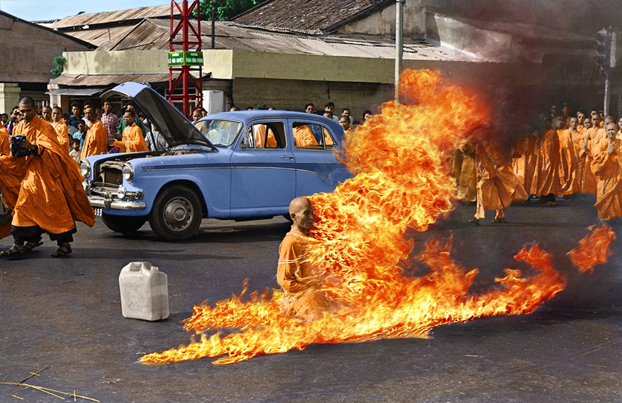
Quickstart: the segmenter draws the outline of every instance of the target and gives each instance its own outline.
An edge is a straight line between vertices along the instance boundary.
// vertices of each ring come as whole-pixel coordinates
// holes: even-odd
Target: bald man
[[[592,163],[592,170],[596,176],[597,182],[596,201],[595,206],[598,211],[598,216],[600,220],[606,221],[616,217],[622,216],[622,144],[620,140],[616,139],[618,128],[617,124],[610,122],[605,126],[606,132],[606,138],[598,144],[598,148],[594,152],[594,159]]]
[[[0,256],[17,258],[41,244],[41,235],[46,231],[51,239],[58,242],[58,250],[52,253],[52,257],[62,257],[70,255],[72,251],[70,244],[76,231],[75,221],[81,221],[90,226],[94,226],[95,218],[93,210],[82,186],[82,179],[78,166],[58,140],[58,136],[52,125],[36,116],[35,104],[32,98],[26,96],[18,103],[23,120],[14,128],[14,135],[24,135],[21,147],[30,150],[30,155],[21,157],[0,157],[0,189],[7,202],[13,209],[10,232],[14,239],[13,247],[0,252]]]
[[[308,243],[313,240],[309,237],[309,230],[313,227],[315,218],[312,204],[307,198],[299,197],[291,201],[289,208],[289,213],[293,223],[290,231],[286,235],[279,248],[279,259],[277,273],[277,281],[285,293],[281,306],[281,311],[287,316],[307,321],[312,321],[320,318],[323,312],[330,310],[333,304],[329,299],[320,289],[322,278],[305,258],[305,250]]]

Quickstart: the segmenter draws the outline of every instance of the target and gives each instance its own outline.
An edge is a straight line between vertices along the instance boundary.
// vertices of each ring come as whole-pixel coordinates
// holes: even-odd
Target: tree
[[[203,20],[207,20],[211,18],[211,14],[212,2],[214,2],[215,8],[216,19],[221,21],[228,20],[265,1],[266,0],[201,0],[201,15]]]

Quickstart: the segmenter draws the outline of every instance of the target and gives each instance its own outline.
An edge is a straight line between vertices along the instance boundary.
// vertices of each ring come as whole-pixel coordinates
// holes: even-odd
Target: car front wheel
[[[144,224],[147,220],[147,216],[120,216],[110,215],[103,212],[102,217],[103,223],[110,229],[115,232],[117,232],[125,234],[134,232],[140,229]]]
[[[157,236],[166,241],[182,241],[190,239],[197,231],[200,226],[202,219],[202,207],[199,198],[193,190],[185,186],[172,186],[161,192],[156,199],[149,219],[151,227]]]

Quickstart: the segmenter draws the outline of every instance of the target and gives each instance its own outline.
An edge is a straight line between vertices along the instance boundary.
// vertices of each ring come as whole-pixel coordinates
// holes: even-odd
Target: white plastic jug
[[[152,321],[166,319],[169,315],[169,308],[167,275],[151,265],[149,262],[131,262],[122,269],[119,277],[119,281],[122,310],[122,315],[126,318],[131,318]]]

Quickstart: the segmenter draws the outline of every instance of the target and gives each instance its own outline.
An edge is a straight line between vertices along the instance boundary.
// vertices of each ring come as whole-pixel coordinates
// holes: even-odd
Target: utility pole
[[[605,116],[609,115],[610,107],[611,85],[611,78],[613,71],[617,64],[617,34],[613,28],[609,27],[608,29],[602,28],[597,34],[596,40],[597,62],[598,67],[605,77],[604,100],[604,105],[603,110]]]
[[[403,47],[403,10],[404,0],[396,0],[396,23],[395,42],[396,46],[395,67],[395,102],[398,103],[399,101],[399,91],[400,75],[402,67]]]

